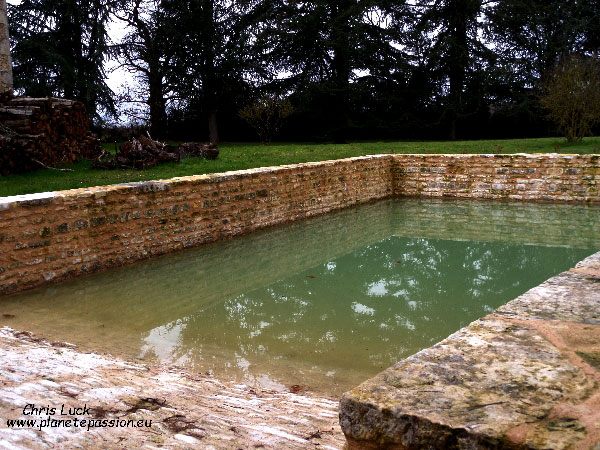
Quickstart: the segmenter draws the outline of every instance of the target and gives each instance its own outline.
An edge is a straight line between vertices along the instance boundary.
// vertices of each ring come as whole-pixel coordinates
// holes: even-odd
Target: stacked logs
[[[23,172],[74,161],[80,158],[93,159],[101,152],[100,141],[88,131],[88,120],[84,105],[76,101],[52,98],[4,97],[0,102],[0,175]]]

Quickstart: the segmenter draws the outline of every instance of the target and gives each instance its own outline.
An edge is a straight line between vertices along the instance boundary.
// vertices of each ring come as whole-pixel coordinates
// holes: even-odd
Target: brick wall
[[[597,183],[600,178],[599,156],[589,155],[381,155],[285,166],[102,187],[0,198],[0,295],[88,273],[216,240],[220,240],[271,226],[394,195],[432,197],[495,198],[517,200],[539,200],[600,202]]]

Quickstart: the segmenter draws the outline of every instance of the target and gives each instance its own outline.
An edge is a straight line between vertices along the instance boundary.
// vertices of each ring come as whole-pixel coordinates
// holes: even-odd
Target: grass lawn
[[[96,170],[90,168],[90,162],[83,161],[66,166],[75,171],[67,172],[45,169],[18,175],[0,176],[0,196],[8,196],[12,195],[104,185],[135,181],[163,179],[179,176],[192,175],[303,162],[335,159],[372,154],[389,153],[577,153],[600,153],[600,137],[585,138],[582,142],[570,144],[559,138],[442,142],[438,141],[418,142],[360,142],[345,144],[275,143],[269,146],[264,146],[258,143],[221,143],[218,160],[211,161],[195,158],[183,159],[179,164],[167,163],[141,171],[129,170]],[[110,151],[114,150],[114,144],[108,144],[104,147]]]

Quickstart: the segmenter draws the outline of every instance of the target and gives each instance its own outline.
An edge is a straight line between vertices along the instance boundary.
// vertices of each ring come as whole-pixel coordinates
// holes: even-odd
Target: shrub
[[[549,111],[549,116],[558,126],[569,142],[579,141],[586,135],[590,134],[594,125],[600,121],[600,61],[596,58],[577,55],[573,54],[557,63],[546,79],[543,86],[545,91],[540,100],[542,105]]]
[[[245,107],[239,111],[239,116],[255,129],[261,140],[264,145],[268,145],[271,141],[273,137],[279,130],[284,119],[292,113],[293,109],[289,100],[275,95],[265,95]]]

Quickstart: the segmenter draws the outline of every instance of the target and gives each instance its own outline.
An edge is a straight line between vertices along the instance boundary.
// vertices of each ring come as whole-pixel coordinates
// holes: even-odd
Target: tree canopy
[[[212,141],[256,139],[252,129],[238,113],[265,98],[288,99],[292,112],[280,129],[281,139],[344,141],[350,139],[455,139],[540,136],[558,132],[557,126],[550,120],[541,100],[547,89],[546,80],[570,54],[598,61],[600,46],[600,3],[596,0],[318,0],[306,1],[282,0],[26,0],[8,9],[16,92],[36,96],[61,96],[81,100],[96,120],[116,114],[120,101],[142,104],[143,120],[154,138],[189,138]],[[106,85],[107,61],[116,61],[136,76],[136,83],[126,87],[127,95],[118,95]],[[111,38],[107,32],[112,21],[126,27],[124,38]]]
[[[58,96],[81,101],[92,116],[98,119],[101,108],[109,114],[115,112],[113,93],[106,83],[105,63],[112,53],[107,32],[107,24],[111,14],[115,9],[117,0],[55,0],[50,2],[42,0],[23,0],[19,5],[9,7],[9,23],[11,38],[14,44],[12,49],[15,89],[21,90],[28,95],[41,97]]]

